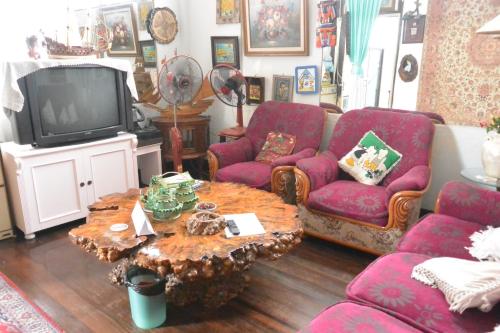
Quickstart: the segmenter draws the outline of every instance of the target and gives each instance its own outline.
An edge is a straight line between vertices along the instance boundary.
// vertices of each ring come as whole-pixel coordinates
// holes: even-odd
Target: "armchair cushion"
[[[339,160],[339,165],[343,170],[351,175],[360,183],[368,185],[376,185],[394,168],[401,159],[402,155],[397,151],[392,148],[383,141],[372,131],[368,131],[361,139],[356,146]]]
[[[295,146],[296,140],[296,136],[279,132],[273,132],[268,133],[266,141],[257,156],[255,161],[271,164],[275,160],[281,157],[289,155],[293,150]]]
[[[333,181],[337,179],[339,171],[337,160],[336,156],[329,151],[326,151],[317,156],[300,160],[296,164],[297,168],[304,172],[308,177],[310,181],[311,191],[318,189]]]
[[[306,148],[301,151],[291,155],[281,157],[275,160],[271,163],[272,168],[274,168],[280,166],[295,166],[297,162],[298,161],[302,159],[312,157],[316,154],[316,150],[312,148]]]
[[[209,150],[217,157],[219,164],[219,168],[222,168],[226,166],[241,162],[251,161],[253,159],[253,155],[252,144],[248,138],[244,137],[237,140],[229,142],[214,144],[210,145]]]
[[[500,192],[496,192],[488,189],[484,189],[474,185],[466,183],[453,181],[455,182],[449,182],[443,186],[439,197],[437,210],[441,214],[452,216],[465,220],[478,223],[484,225],[500,226]]]
[[[388,210],[385,203],[386,199],[385,187],[366,185],[354,181],[342,180],[338,180],[309,193],[307,204],[308,207],[314,209],[324,212],[338,215],[359,220],[381,226],[386,226],[388,219]]]
[[[215,177],[216,181],[223,182],[232,182],[245,184],[251,187],[270,190],[271,178],[271,166],[268,164],[255,161],[250,161],[248,162],[236,163],[225,167],[217,171]]]
[[[407,233],[397,246],[397,251],[417,253],[423,254],[434,257],[452,257],[472,260],[473,258],[465,248],[471,246],[471,241],[468,236],[484,227],[480,224],[468,222],[454,217],[438,214],[429,214],[420,222],[414,225]]]
[[[402,176],[396,179],[386,187],[387,199],[387,205],[392,195],[398,192],[405,191],[419,191],[425,189],[428,184],[430,178],[431,172],[430,167],[422,165],[420,166],[416,166],[411,169]]]

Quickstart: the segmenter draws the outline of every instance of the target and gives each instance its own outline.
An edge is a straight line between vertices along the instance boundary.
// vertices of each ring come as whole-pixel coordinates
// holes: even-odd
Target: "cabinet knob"
[[[91,185],[92,183],[92,182],[90,179],[88,182],[87,180],[87,185]]]
[[[84,181],[83,183],[82,181],[80,184],[80,187],[84,187],[85,185]]]

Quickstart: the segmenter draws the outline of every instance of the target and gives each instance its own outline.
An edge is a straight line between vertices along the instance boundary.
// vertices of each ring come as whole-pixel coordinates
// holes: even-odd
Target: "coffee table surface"
[[[73,242],[80,246],[88,252],[95,252],[100,260],[112,262],[122,258],[127,258],[111,271],[110,277],[113,283],[123,284],[123,276],[130,264],[137,265],[151,269],[167,280],[166,292],[168,300],[174,304],[181,305],[199,301],[209,307],[218,307],[239,294],[249,281],[246,271],[258,257],[277,259],[299,243],[303,232],[300,222],[297,217],[297,207],[286,204],[275,194],[241,185],[228,183],[208,183],[203,188],[196,192],[201,201],[215,202],[218,214],[255,213],[265,229],[266,234],[243,237],[226,238],[223,231],[214,235],[188,235],[186,227],[186,222],[193,212],[183,213],[180,218],[170,222],[151,222],[158,236],[144,236],[136,237],[130,216],[133,208],[139,197],[139,190],[130,190],[126,193],[109,195],[89,207],[90,211],[87,223],[71,230],[69,234]],[[126,231],[116,232],[110,231],[110,226],[116,223],[126,223],[130,226]]]

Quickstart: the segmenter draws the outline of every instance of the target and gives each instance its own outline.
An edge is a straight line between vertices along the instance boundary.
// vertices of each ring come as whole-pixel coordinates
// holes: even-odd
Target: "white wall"
[[[216,24],[216,0],[184,0],[188,5],[189,14],[187,20],[181,23],[181,28],[188,30],[189,55],[195,58],[202,66],[204,73],[208,72],[212,67],[210,36],[239,36],[241,72],[246,76],[261,76],[265,77],[266,100],[271,99],[272,85],[272,74],[287,75],[294,75],[295,67],[303,65],[316,65],[320,71],[321,59],[321,50],[314,47],[315,36],[316,8],[312,3],[316,1],[310,1],[309,12],[309,56],[251,57],[244,56],[242,44],[241,24]],[[218,142],[217,132],[225,128],[236,126],[236,110],[216,100],[212,107],[206,113],[211,116],[210,128],[211,142]],[[299,95],[294,93],[293,101],[302,103],[319,104],[319,94],[313,95]],[[244,123],[246,125],[256,107],[244,105]]]
[[[395,78],[393,103],[392,107],[397,109],[416,110],[418,90],[420,76],[420,72],[422,67],[422,62],[423,43],[405,44],[401,43],[402,38],[401,36],[399,54],[397,64],[397,68],[399,68],[399,64],[401,60],[405,55],[410,54],[416,57],[419,69],[417,77],[411,82],[403,82],[397,73]],[[415,6],[414,1],[405,0],[403,8],[403,13],[414,10]],[[426,15],[427,11],[428,0],[420,0],[421,5],[419,9],[420,14]],[[423,111],[431,112],[434,110],[418,110]]]

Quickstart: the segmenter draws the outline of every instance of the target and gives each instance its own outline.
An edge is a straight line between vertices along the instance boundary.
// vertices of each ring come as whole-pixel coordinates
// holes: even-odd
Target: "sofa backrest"
[[[284,133],[291,134],[296,136],[296,144],[293,153],[298,152],[306,148],[318,149],[320,145],[324,127],[326,115],[325,111],[318,106],[298,103],[288,103],[272,101],[266,101],[258,106],[254,112],[249,122],[246,132],[246,136],[252,143],[254,154],[258,154],[266,140],[268,133],[272,131],[278,131]]]
[[[403,113],[407,113],[418,114],[426,116],[432,120],[434,124],[445,124],[445,121],[443,117],[437,113],[424,111],[415,111],[399,109],[386,108],[374,107],[365,107],[364,110],[379,110],[396,112]]]
[[[401,160],[398,164],[384,179],[381,185],[386,186],[404,174],[413,167],[419,165],[429,165],[432,143],[434,132],[434,125],[428,117],[410,113],[392,112],[370,109],[363,109],[361,110],[353,110],[343,114],[339,119],[334,129],[328,148],[339,159],[349,152],[360,140],[365,133],[371,130],[379,137],[390,146],[395,149],[403,155]]]

